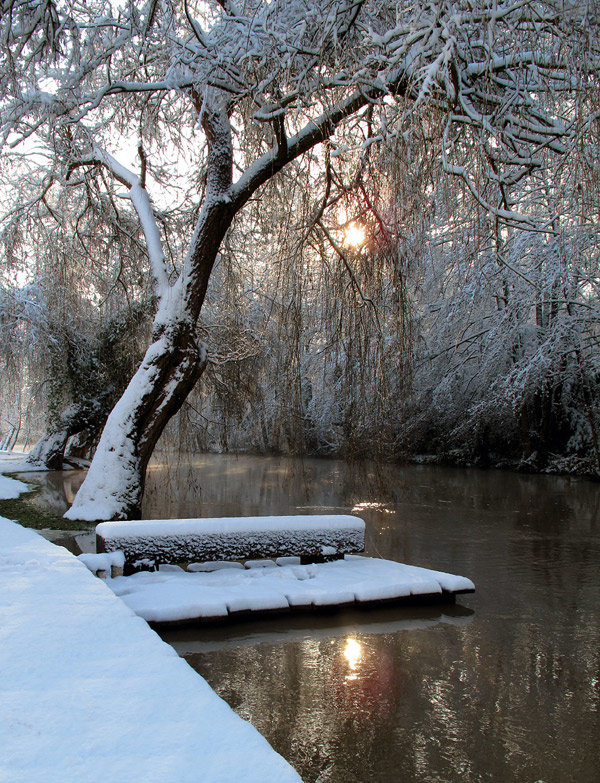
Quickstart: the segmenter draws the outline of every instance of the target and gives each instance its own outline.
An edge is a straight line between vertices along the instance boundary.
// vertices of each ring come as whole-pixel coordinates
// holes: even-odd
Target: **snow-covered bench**
[[[302,562],[321,562],[364,551],[365,522],[358,517],[347,515],[295,515],[287,516],[158,520],[102,522],[96,526],[97,553],[123,551],[127,568],[138,562],[152,560],[162,564],[204,561],[235,561],[292,556],[300,557]]]

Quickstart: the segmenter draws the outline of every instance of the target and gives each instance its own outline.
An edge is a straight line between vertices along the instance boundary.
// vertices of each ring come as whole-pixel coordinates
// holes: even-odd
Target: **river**
[[[475,581],[477,593],[460,597],[456,607],[404,609],[267,620],[240,625],[164,632],[164,636],[241,716],[250,720],[275,748],[296,767],[307,783],[372,783],[480,781],[527,783],[584,783],[600,779],[600,487],[594,483],[568,478],[424,466],[400,466],[332,461],[210,455],[153,465],[149,473],[144,513],[149,518],[297,513],[355,513],[367,521],[367,553],[464,575]]]

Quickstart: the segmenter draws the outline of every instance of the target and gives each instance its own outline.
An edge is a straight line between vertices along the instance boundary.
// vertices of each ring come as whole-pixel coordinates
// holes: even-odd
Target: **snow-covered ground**
[[[32,531],[0,517],[0,669],[1,735],[0,780],[4,783],[30,783],[54,781],[139,781],[162,783],[234,783],[239,780],[249,783],[300,781],[297,774],[251,725],[239,718],[189,666],[74,556]],[[17,492],[17,484],[3,479],[0,485],[3,496]],[[2,458],[0,470],[11,470]]]
[[[44,469],[38,465],[32,464],[27,462],[28,454],[23,452],[0,450],[0,473],[14,473],[39,472]],[[0,497],[4,498],[4,494]]]
[[[6,476],[1,473],[15,473],[39,471],[39,468],[27,464],[26,459],[27,455],[20,452],[16,452],[0,451],[0,499],[13,499],[18,497],[23,492],[27,491],[27,485],[22,482]]]
[[[285,610],[303,607],[319,607],[402,599],[417,596],[441,594],[443,590],[451,592],[474,591],[474,584],[468,578],[380,559],[348,555],[345,559],[321,564],[221,569],[211,572],[186,572],[173,566],[162,567],[158,572],[145,572],[107,580],[107,584],[137,614],[150,622],[170,622],[201,618],[206,619],[223,617],[240,612]]]
[[[1,475],[0,476],[0,499],[13,499],[18,497],[23,492],[27,491],[27,485],[20,481]]]

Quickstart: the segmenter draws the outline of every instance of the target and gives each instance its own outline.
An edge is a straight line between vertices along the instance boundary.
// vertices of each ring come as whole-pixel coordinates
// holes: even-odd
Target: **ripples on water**
[[[305,781],[344,783],[424,781],[463,781],[583,783],[600,779],[600,546],[598,485],[574,479],[422,466],[349,465],[334,461],[211,456],[155,467],[149,472],[144,515],[153,518],[298,513],[356,513],[366,520],[369,553],[468,576],[476,582],[477,593],[460,598],[458,607],[288,618],[214,629],[200,628],[163,634],[240,714],[251,721],[300,772]]]

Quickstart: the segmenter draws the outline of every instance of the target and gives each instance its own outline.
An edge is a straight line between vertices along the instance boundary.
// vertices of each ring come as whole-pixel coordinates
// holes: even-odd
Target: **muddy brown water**
[[[456,606],[406,609],[280,618],[233,626],[165,631],[163,635],[240,715],[250,721],[308,782],[371,783],[481,781],[528,783],[585,783],[600,779],[600,485],[576,479],[426,466],[403,467],[333,461],[221,456],[205,456],[190,461],[174,460],[151,467],[143,515],[150,518],[295,513],[356,513],[366,520],[368,553],[473,578],[478,592],[460,597]],[[60,474],[54,474],[54,493],[60,495]],[[78,484],[71,474],[69,492]]]

